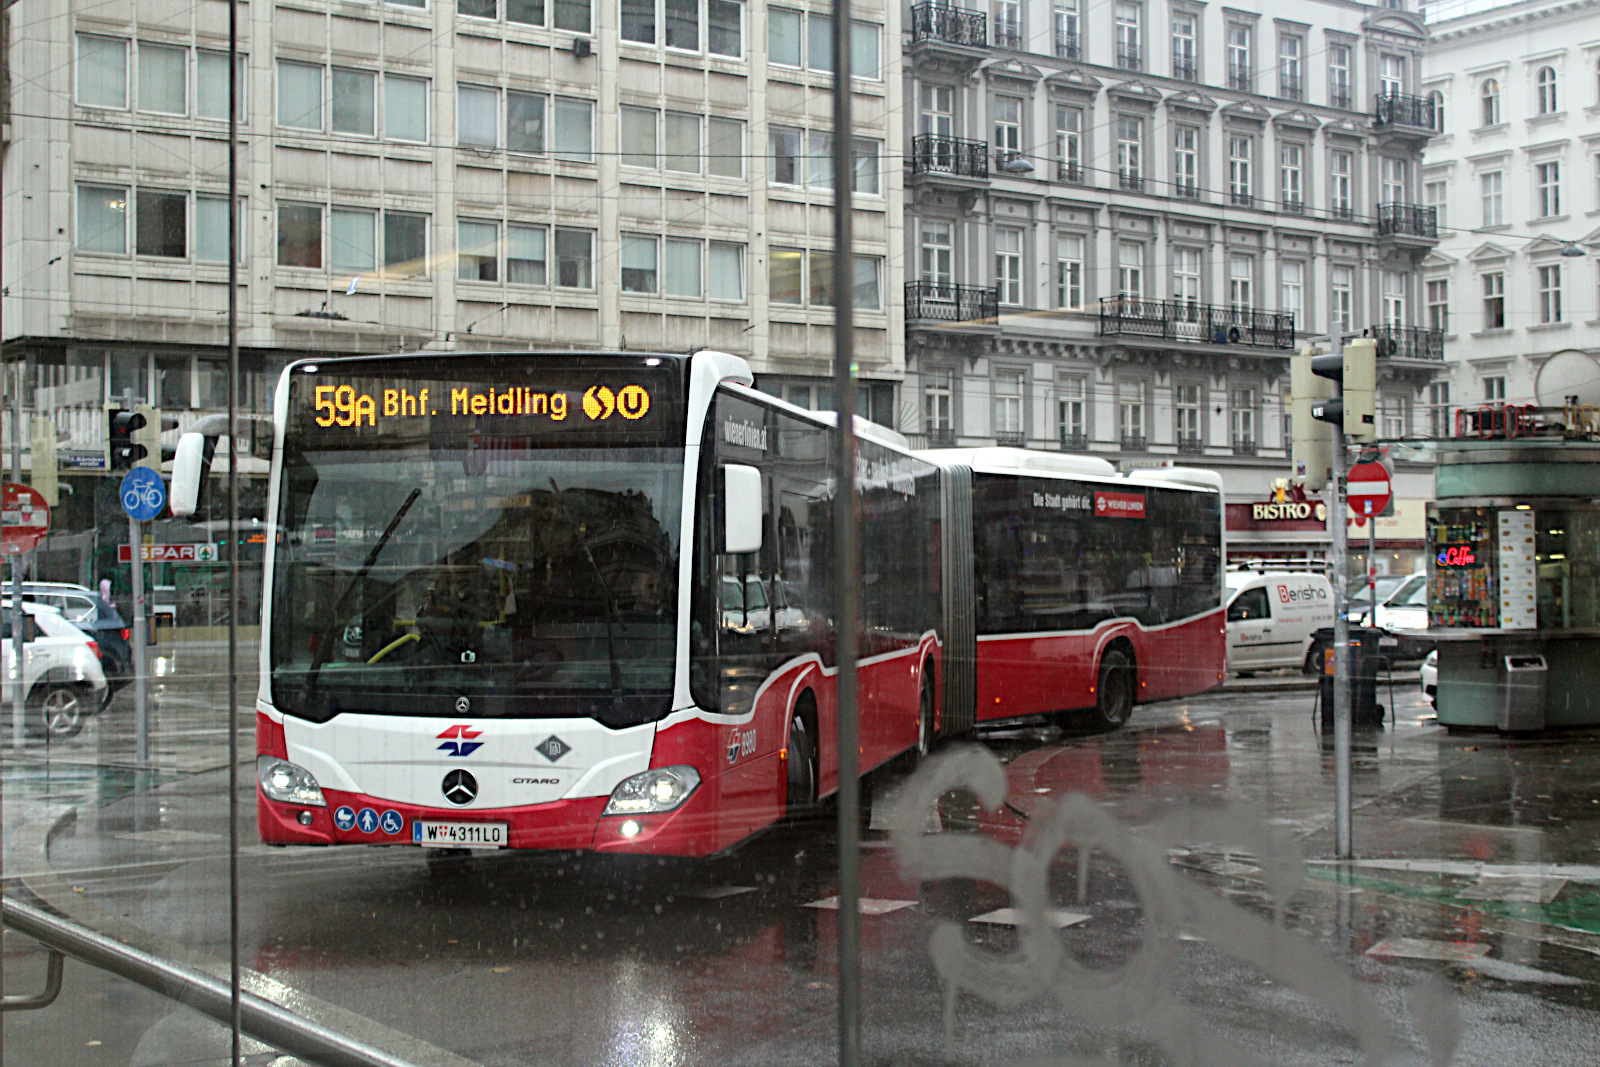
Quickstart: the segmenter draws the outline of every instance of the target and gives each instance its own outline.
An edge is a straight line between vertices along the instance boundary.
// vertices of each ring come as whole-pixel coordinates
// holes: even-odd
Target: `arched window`
[[[1536,76],[1537,96],[1537,113],[1542,115],[1557,112],[1557,96],[1556,73],[1552,67],[1546,66],[1539,69]]]
[[[1481,108],[1481,125],[1486,127],[1500,124],[1500,88],[1496,79],[1490,78],[1483,82],[1480,90]]]
[[[1436,133],[1445,133],[1444,97],[1441,91],[1435,90],[1429,92],[1428,99],[1431,111],[1432,127]]]

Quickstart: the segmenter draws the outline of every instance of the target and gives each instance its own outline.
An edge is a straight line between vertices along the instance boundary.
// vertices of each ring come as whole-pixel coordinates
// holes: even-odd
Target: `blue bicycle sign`
[[[137,521],[147,521],[158,518],[166,504],[166,491],[164,483],[159,473],[147,467],[136,467],[128,471],[121,484],[119,492],[122,506],[130,518]]]

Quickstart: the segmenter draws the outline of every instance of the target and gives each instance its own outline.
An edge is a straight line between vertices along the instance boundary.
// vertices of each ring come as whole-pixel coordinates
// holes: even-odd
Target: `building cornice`
[[[1557,3],[1547,3],[1535,0],[1533,2],[1469,15],[1432,24],[1430,42],[1435,45],[1469,37],[1476,38],[1486,34],[1600,8],[1600,0],[1563,0]]]

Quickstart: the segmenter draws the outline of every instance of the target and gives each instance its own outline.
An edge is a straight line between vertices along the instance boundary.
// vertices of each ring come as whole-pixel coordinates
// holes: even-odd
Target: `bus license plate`
[[[413,843],[426,846],[453,847],[503,848],[508,846],[508,823],[476,823],[413,821]]]

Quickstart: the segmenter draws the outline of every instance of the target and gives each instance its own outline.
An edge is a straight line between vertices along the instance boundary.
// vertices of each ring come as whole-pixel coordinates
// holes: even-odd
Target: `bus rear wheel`
[[[922,675],[916,756],[919,762],[929,755],[935,738],[936,726],[935,683],[931,665],[925,665]]]
[[[791,719],[788,745],[786,810],[791,817],[809,814],[816,808],[819,777],[817,747],[804,716],[797,712]]]
[[[1134,701],[1134,669],[1130,657],[1121,649],[1114,648],[1107,651],[1102,658],[1098,674],[1096,714],[1099,726],[1106,729],[1117,729],[1126,723],[1131,714]]]

